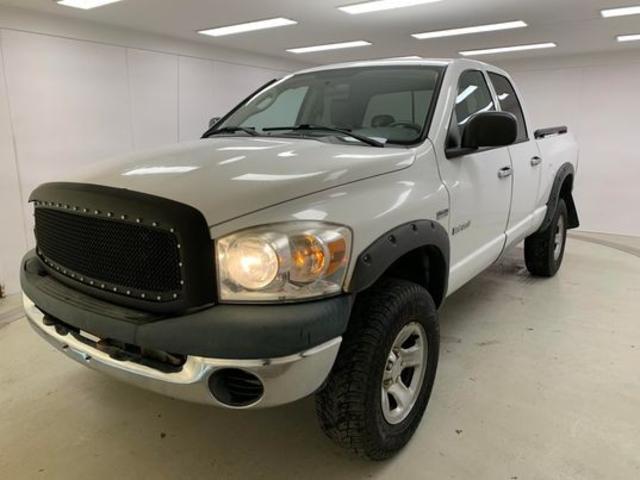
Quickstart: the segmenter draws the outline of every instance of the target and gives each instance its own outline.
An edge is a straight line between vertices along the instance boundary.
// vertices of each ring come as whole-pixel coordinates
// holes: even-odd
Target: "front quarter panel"
[[[349,284],[358,255],[365,250],[377,239],[397,226],[420,219],[435,220],[447,210],[449,202],[447,191],[440,181],[435,157],[431,143],[427,142],[415,150],[416,161],[409,167],[403,170],[355,182],[300,198],[215,226],[211,228],[212,238],[217,238],[246,228],[273,223],[310,220],[340,224],[349,227],[353,233],[352,252],[345,285]],[[448,231],[448,217],[444,216],[440,222],[444,229]]]

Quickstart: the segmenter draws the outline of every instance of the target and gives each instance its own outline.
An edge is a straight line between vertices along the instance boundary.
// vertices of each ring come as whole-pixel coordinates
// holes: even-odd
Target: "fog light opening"
[[[209,378],[209,388],[214,397],[220,402],[225,405],[238,408],[242,407],[246,407],[256,403],[261,399],[264,393],[264,387],[260,379],[254,374],[238,369],[221,369],[214,372]]]

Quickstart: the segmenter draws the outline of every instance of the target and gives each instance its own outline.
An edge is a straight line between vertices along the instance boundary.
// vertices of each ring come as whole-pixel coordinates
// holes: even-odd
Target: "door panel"
[[[509,147],[513,168],[514,176],[513,183],[514,192],[507,230],[510,240],[517,241],[528,232],[536,205],[543,163],[536,144],[531,140]]]
[[[481,151],[461,157],[451,159],[439,158],[440,173],[450,195],[450,221],[451,265],[449,291],[451,293],[483,270],[496,260],[503,250],[512,189],[512,176],[499,175],[500,170],[512,168],[508,147]],[[476,70],[468,70],[461,74],[446,143],[448,148],[459,147],[463,131],[469,119],[478,112],[495,110],[494,101],[483,73]]]
[[[536,142],[530,140],[523,110],[516,91],[508,77],[489,71],[489,77],[495,91],[500,109],[513,114],[518,122],[518,137],[516,143],[509,147],[513,170],[513,195],[507,230],[510,244],[518,241],[528,234],[532,223],[534,211],[537,206],[537,200],[543,164],[543,160],[540,156]]]
[[[450,194],[450,219],[451,269],[449,291],[451,293],[486,268],[498,258],[504,246],[506,225],[508,218],[512,184],[512,177],[499,178],[498,172],[503,168],[511,166],[508,148],[502,148],[487,151],[450,160],[444,159],[440,166],[441,174]]]

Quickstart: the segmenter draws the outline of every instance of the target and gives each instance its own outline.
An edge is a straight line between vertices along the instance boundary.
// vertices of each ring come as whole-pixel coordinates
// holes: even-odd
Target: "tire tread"
[[[555,231],[559,216],[563,214],[565,221],[565,227],[567,224],[568,212],[564,200],[560,199],[554,214],[553,220],[549,226],[545,229],[541,230],[526,238],[524,252],[526,266],[528,270],[532,275],[542,277],[553,277],[558,271],[563,259],[563,253],[557,262],[554,258],[553,251],[553,246]],[[564,239],[566,243],[566,231]]]
[[[388,336],[397,312],[406,309],[407,305],[412,309],[416,308],[416,298],[421,299],[418,304],[430,314],[435,316],[436,307],[428,292],[419,285],[404,280],[394,279],[384,279],[369,290],[360,295],[355,305],[349,327],[343,339],[341,349],[328,382],[316,397],[316,411],[321,427],[325,434],[339,445],[362,457],[374,460],[382,460],[392,455],[396,450],[382,447],[371,429],[371,413],[363,399],[370,389],[372,365],[382,342]],[[408,438],[402,442],[402,446],[409,440],[422,416],[421,411],[418,419],[407,434]]]

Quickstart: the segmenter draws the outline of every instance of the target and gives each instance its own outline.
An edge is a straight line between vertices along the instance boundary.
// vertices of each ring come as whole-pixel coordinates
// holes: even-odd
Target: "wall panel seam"
[[[22,29],[4,27],[1,29],[53,38],[58,38],[68,40],[121,48],[128,48],[155,53],[183,56],[190,58],[219,62],[231,65],[268,69],[285,73],[289,73],[292,71],[279,68],[270,67],[254,63],[248,63],[234,62],[213,57],[201,57],[201,56],[156,49],[132,47],[128,45],[112,42],[108,42],[75,37],[48,33],[44,33]],[[197,42],[193,42],[205,48],[206,46]],[[306,68],[301,66],[299,69]],[[138,33],[145,33],[143,32],[135,32]],[[264,56],[269,59],[267,55]],[[275,61],[280,59],[273,59]]]
[[[134,123],[134,110],[132,88],[132,82],[130,65],[129,58],[129,49],[125,47],[124,51],[125,63],[125,67],[127,79],[127,86],[129,114],[130,127],[131,147],[132,151],[137,151],[136,142],[136,135]]]
[[[181,121],[181,105],[180,90],[181,68],[180,55],[174,55],[177,63],[177,78],[176,87],[177,85],[176,100],[177,105],[176,114],[177,118],[176,125],[177,135],[176,139],[176,143],[180,143],[181,139],[181,127],[180,129]]]
[[[4,29],[0,29],[0,61],[2,64],[3,82],[5,87],[9,126],[13,151],[13,161],[18,183],[19,202],[22,207],[24,199],[24,195],[20,165],[18,147],[16,139],[13,116],[13,111],[11,105],[9,86],[7,75],[7,67],[4,49]],[[28,247],[28,228],[25,213],[25,209],[21,207],[20,212],[23,226],[22,231],[23,235],[24,245]]]

